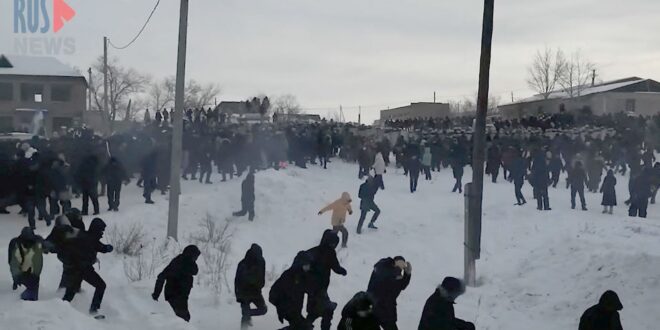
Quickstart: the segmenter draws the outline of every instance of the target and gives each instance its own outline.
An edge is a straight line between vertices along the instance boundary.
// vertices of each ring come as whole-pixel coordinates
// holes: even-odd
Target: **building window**
[[[51,99],[52,101],[61,102],[69,102],[71,99],[72,90],[72,86],[70,85],[53,85],[51,89]]]
[[[0,83],[0,101],[12,101],[13,99],[13,84],[11,83]]]
[[[626,102],[626,111],[629,112],[635,112],[636,110],[636,100],[634,99],[627,99]]]
[[[28,102],[34,102],[39,103],[43,102],[43,94],[44,86],[41,84],[31,84],[25,83],[21,85],[21,101]]]

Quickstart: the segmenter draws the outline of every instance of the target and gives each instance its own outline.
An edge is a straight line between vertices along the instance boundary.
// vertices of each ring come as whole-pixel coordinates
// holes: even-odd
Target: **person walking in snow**
[[[603,181],[600,191],[603,195],[601,205],[604,205],[603,214],[607,213],[612,214],[613,212],[613,207],[617,205],[616,191],[615,186],[616,188],[617,181],[615,176],[613,170],[608,170],[607,174]]]
[[[88,205],[90,199],[93,206],[93,215],[99,215],[98,188],[98,184],[99,180],[98,176],[99,162],[97,155],[90,155],[84,158],[77,171],[76,176],[77,181],[82,191],[82,215],[88,215]]]
[[[381,152],[377,152],[375,156],[373,168],[375,173],[374,179],[377,185],[383,190],[385,189],[383,178],[383,174],[386,173],[386,167],[385,162],[383,156]]]
[[[189,323],[191,316],[188,307],[188,300],[193,284],[193,276],[198,275],[198,267],[196,262],[201,253],[198,247],[194,245],[188,245],[181,254],[174,258],[162,272],[158,275],[152,298],[157,302],[164,286],[165,288],[165,299],[170,305],[177,316]]]
[[[619,311],[623,309],[623,306],[618,296],[614,291],[608,290],[601,297],[598,304],[591,307],[584,312],[580,319],[579,330],[622,330],[623,328],[620,320]]]
[[[379,188],[371,177],[368,177],[366,181],[360,186],[359,191],[358,197],[360,198],[360,207],[361,213],[357,228],[357,234],[361,234],[364,221],[369,211],[375,211],[367,228],[376,229],[375,223],[378,218],[380,214],[380,210],[376,204],[374,200],[376,194]]]
[[[424,150],[421,161],[422,168],[424,172],[425,176],[425,180],[428,180],[426,181],[432,180],[431,170],[432,160],[431,148],[429,147],[425,147]]]
[[[502,156],[500,148],[497,144],[493,143],[488,149],[487,151],[486,174],[490,174],[492,179],[492,183],[496,183],[499,174],[500,168],[502,161]]]
[[[241,211],[235,212],[234,211],[233,216],[238,217],[244,216],[247,214],[250,221],[253,221],[255,216],[254,206],[255,200],[255,181],[254,172],[250,171],[242,183],[242,187],[241,200],[242,207]]]
[[[548,187],[550,182],[549,173],[547,165],[547,161],[545,155],[542,151],[538,151],[534,157],[531,170],[531,174],[529,179],[534,189],[534,195],[537,200],[537,209],[546,211],[551,210],[549,202]]]
[[[412,155],[408,162],[407,166],[409,174],[410,188],[411,193],[416,192],[420,172],[422,166],[417,155]]]
[[[319,211],[317,215],[321,215],[326,212],[332,210],[331,222],[333,230],[337,233],[341,231],[342,237],[342,248],[346,248],[349,234],[347,229],[345,227],[346,218],[346,214],[352,215],[351,196],[348,192],[343,192],[341,197],[332,203],[328,205]]]
[[[381,325],[373,311],[374,307],[374,300],[367,292],[358,292],[345,306],[342,311],[342,317],[338,326],[337,330],[382,330]]]
[[[651,184],[652,168],[648,167],[643,169],[640,173],[634,176],[630,175],[632,180],[630,190],[631,194],[629,212],[629,217],[634,217],[638,216],[641,218],[646,218],[649,199],[652,195],[651,190]],[[631,175],[633,172],[631,169]]]
[[[454,308],[455,300],[465,292],[465,284],[460,280],[453,277],[446,277],[442,283],[428,299],[425,304],[419,325],[417,330],[475,330],[475,324],[456,318]]]
[[[62,263],[63,269],[59,286],[60,289],[65,288],[71,276],[75,267],[73,257],[76,247],[75,240],[84,230],[84,223],[82,229],[77,226],[72,225],[70,218],[66,215],[61,215],[56,218],[55,224],[50,234],[43,243],[45,252],[50,253],[56,253],[57,257]]]
[[[141,163],[141,175],[143,182],[143,195],[146,204],[155,204],[151,197],[152,193],[157,187],[157,178],[158,156],[158,151],[154,149],[150,152],[144,157]]]
[[[107,185],[108,211],[117,211],[120,203],[120,199],[122,183],[128,184],[128,175],[124,167],[118,159],[112,156],[102,171],[103,176]]]
[[[307,251],[311,258],[310,280],[308,285],[307,314],[307,321],[311,326],[317,318],[321,318],[321,330],[329,330],[337,304],[331,301],[327,292],[330,282],[331,271],[342,276],[346,276],[347,272],[340,264],[336,254],[336,248],[339,242],[339,238],[335,232],[331,230],[325,230],[319,245]]]
[[[21,295],[21,300],[32,301],[37,301],[38,297],[40,277],[43,265],[43,252],[42,245],[43,239],[39,236],[35,235],[33,231],[30,227],[24,227],[18,237],[14,238],[10,241],[8,249],[10,270],[13,282],[13,289],[16,290],[20,285],[24,285],[26,289]]]
[[[312,260],[310,254],[305,251],[300,251],[296,256],[291,267],[282,273],[282,274],[273,284],[269,293],[269,302],[276,307],[278,319],[282,324],[286,320],[290,325],[280,330],[309,330],[313,328],[302,315],[302,310],[305,298],[305,294],[308,290],[308,286]]]
[[[551,174],[551,179],[552,187],[555,188],[559,182],[560,175],[562,170],[564,169],[564,165],[558,152],[552,152],[552,155],[548,165],[548,168]]]
[[[74,241],[75,250],[73,257],[73,263],[74,267],[71,272],[63,299],[65,301],[71,302],[76,294],[80,289],[83,280],[95,288],[95,290],[89,312],[94,316],[100,308],[106,287],[105,282],[95,270],[93,266],[97,261],[97,253],[109,253],[113,251],[113,246],[108,244],[101,243],[100,240],[103,236],[106,225],[99,217],[92,220],[88,232],[82,232]]]
[[[247,251],[245,257],[238,265],[235,278],[235,293],[237,301],[240,304],[242,313],[241,326],[244,329],[252,325],[251,317],[265,315],[267,312],[267,307],[261,291],[265,284],[265,261],[263,257],[262,248],[256,244],[252,244],[251,248]],[[255,305],[257,309],[251,309],[251,304]]]
[[[585,211],[587,210],[586,205],[584,194],[585,187],[587,183],[587,176],[585,171],[581,162],[577,161],[575,165],[571,172],[569,177],[569,181],[571,189],[571,205],[572,209],[576,209],[576,203],[575,199],[577,194],[579,194],[582,210]]]
[[[400,256],[392,258],[386,258],[382,259],[374,266],[368,286],[367,292],[374,298],[374,313],[384,330],[397,330],[397,299],[401,292],[406,289],[411,279],[412,265]]]
[[[519,151],[517,151],[511,164],[510,169],[509,178],[513,180],[514,186],[515,196],[517,201],[516,205],[522,206],[527,203],[525,198],[522,192],[522,188],[524,184],[525,178],[527,174],[527,169],[525,163],[525,161],[522,157]]]

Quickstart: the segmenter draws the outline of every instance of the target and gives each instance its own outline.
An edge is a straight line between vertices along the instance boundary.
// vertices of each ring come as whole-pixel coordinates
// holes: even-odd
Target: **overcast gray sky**
[[[347,119],[357,119],[357,106],[362,105],[364,121],[376,120],[380,109],[404,105],[413,101],[432,101],[433,91],[437,92],[439,102],[473,96],[477,88],[480,35],[483,1],[476,0],[190,0],[187,77],[206,82],[218,82],[222,88],[221,100],[242,100],[256,94],[275,95],[289,93],[296,95],[307,112],[325,115],[343,105]],[[599,75],[605,80],[635,75],[660,80],[660,0],[496,0],[491,92],[509,101],[512,90],[518,99],[532,94],[526,83],[526,68],[536,50],[546,46],[563,48],[568,51],[578,49],[599,66]],[[57,34],[33,35],[28,37],[70,37],[76,40],[76,54],[59,56],[62,61],[84,69],[102,52],[102,36],[107,35],[117,46],[131,39],[143,23],[156,1],[152,0],[66,0],[78,15]],[[127,50],[111,50],[111,55],[119,57],[122,63],[160,78],[175,74],[179,0],[162,0],[161,4],[141,38]],[[3,0],[0,6],[0,53],[14,53],[13,0]]]

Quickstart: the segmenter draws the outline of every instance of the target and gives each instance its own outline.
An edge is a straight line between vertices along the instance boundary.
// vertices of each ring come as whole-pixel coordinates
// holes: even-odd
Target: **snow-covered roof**
[[[35,76],[48,76],[71,77],[80,77],[84,78],[84,76],[71,67],[60,62],[57,58],[51,57],[21,56],[23,55],[8,55],[0,54],[0,63],[4,64],[0,66],[0,75],[12,75]]]
[[[598,84],[593,86],[583,87],[580,92],[580,97],[595,94],[607,92],[615,90],[649,80],[637,77],[633,77],[629,78],[606,82]],[[504,105],[508,105],[540,101],[545,99],[540,93],[531,97],[519,100],[513,103],[503,104]],[[569,94],[563,90],[552,91],[547,99],[560,99],[569,98]],[[576,91],[579,88],[575,87]]]

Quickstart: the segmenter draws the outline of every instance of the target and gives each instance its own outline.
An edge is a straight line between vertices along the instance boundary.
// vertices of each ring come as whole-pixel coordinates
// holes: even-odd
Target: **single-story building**
[[[288,114],[275,113],[273,116],[273,122],[288,122],[307,123],[311,124],[312,123],[317,123],[322,121],[321,116],[317,114]]]
[[[53,57],[40,57],[9,55],[0,55],[0,132],[24,132],[49,136],[55,131],[63,127],[68,128],[81,125],[86,108],[87,81],[83,75]]]
[[[498,109],[504,118],[516,118],[546,114],[558,113],[562,108],[568,111],[573,111],[585,109],[589,109],[595,114],[599,115],[622,112],[640,115],[653,115],[660,112],[660,83],[654,80],[635,77],[626,78],[578,88],[574,88],[573,98],[566,91],[560,90],[551,92],[546,99],[540,94],[508,104],[499,105]]]
[[[380,121],[395,120],[403,120],[425,118],[443,118],[451,116],[450,105],[445,103],[421,102],[416,103],[412,103],[409,105],[391,109],[383,110],[380,111]]]

